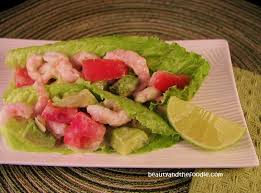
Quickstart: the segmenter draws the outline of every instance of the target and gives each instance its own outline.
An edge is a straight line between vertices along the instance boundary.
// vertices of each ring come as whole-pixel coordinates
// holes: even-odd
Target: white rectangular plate
[[[0,164],[38,165],[57,166],[101,167],[117,167],[140,168],[228,168],[251,167],[259,165],[259,163],[248,130],[242,139],[236,144],[224,150],[215,152],[205,151],[183,141],[172,147],[138,155],[121,156],[117,154],[102,154],[92,153],[63,155],[55,153],[31,153],[14,151],[5,146],[2,138],[0,138]],[[190,50],[200,54],[209,61],[211,65],[211,69],[208,76],[194,98],[193,102],[215,113],[240,124],[246,127],[246,123],[244,118],[239,99],[235,83],[228,44],[226,40],[190,40],[186,41],[175,41],[179,44]],[[2,95],[4,89],[8,83],[11,73],[4,64],[4,58],[8,50],[15,48],[52,43],[52,41],[26,40],[16,39],[0,39],[0,94]]]

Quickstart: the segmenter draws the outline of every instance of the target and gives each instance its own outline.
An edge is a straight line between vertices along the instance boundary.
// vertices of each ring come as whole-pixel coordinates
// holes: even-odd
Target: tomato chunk
[[[33,81],[28,74],[27,69],[25,68],[18,68],[17,70],[16,68],[15,77],[15,81],[16,87],[20,87],[32,85],[34,83],[34,79]]]
[[[69,124],[72,120],[78,111],[76,108],[74,108],[58,107],[54,106],[49,102],[43,111],[42,114],[43,119],[47,120],[48,121],[53,121],[55,122]]]
[[[78,112],[70,124],[65,130],[64,137],[64,143],[72,147],[79,148],[87,148],[93,150],[97,149],[102,142],[103,140],[106,129],[102,124],[98,123],[90,118],[88,115],[82,112]]]
[[[118,60],[102,59],[91,59],[83,62],[83,71],[82,71],[84,79],[91,81],[110,80],[118,79],[127,74],[128,73],[128,69],[127,65],[123,62]]]
[[[150,86],[153,86],[162,92],[165,92],[168,88],[173,86],[175,85],[178,87],[176,88],[182,89],[187,85],[190,83],[190,77],[186,75],[180,74],[179,75],[172,73],[164,71],[158,71],[154,73],[153,74],[150,80]]]

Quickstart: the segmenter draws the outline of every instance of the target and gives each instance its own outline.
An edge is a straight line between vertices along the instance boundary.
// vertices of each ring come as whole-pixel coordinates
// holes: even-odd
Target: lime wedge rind
[[[167,113],[169,121],[171,124],[181,136],[185,140],[195,145],[207,150],[221,150],[225,148],[234,144],[242,138],[246,131],[246,128],[241,126],[238,124],[217,115],[189,102],[181,100],[176,97],[171,97],[168,102],[167,109]]]

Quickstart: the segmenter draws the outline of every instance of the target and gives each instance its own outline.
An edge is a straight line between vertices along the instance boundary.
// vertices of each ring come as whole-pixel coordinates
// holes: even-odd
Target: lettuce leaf
[[[66,147],[56,147],[55,144],[55,138],[51,135],[50,134],[41,132],[37,127],[33,120],[26,120],[22,119],[20,120],[12,119],[7,122],[7,123],[4,128],[1,128],[2,133],[4,136],[8,145],[17,150],[23,151],[34,152],[56,152],[64,154],[72,153],[72,150],[71,150]]]
[[[155,37],[127,36],[106,36],[104,37],[84,38],[76,40],[66,41],[62,41],[57,43],[41,46],[36,46],[24,48],[20,48],[9,51],[6,58],[6,63],[10,67],[24,67],[27,59],[33,54],[42,54],[48,51],[56,51],[64,53],[70,56],[80,51],[86,51],[95,53],[100,56],[104,56],[106,52],[117,49],[133,50],[142,56],[146,58],[151,73],[159,70],[163,70],[179,74],[188,74],[191,78],[191,83],[182,90],[172,87],[164,93],[163,102],[165,105],[170,96],[176,96],[184,100],[190,100],[197,91],[208,73],[210,68],[209,63],[199,55],[187,51],[176,43],[168,44]],[[151,111],[145,107],[127,98],[118,96],[103,90],[87,82],[83,81],[72,84],[60,83],[55,83],[46,86],[51,98],[56,96],[60,98],[67,94],[78,92],[86,88],[90,90],[97,98],[114,100],[129,114],[131,118],[138,120],[144,127],[149,128],[152,132],[149,143],[137,151],[137,153],[147,152],[152,150],[171,146],[180,140],[180,136],[176,132],[163,118],[153,111],[158,104],[150,104]],[[3,133],[7,136],[7,139],[11,140],[14,146],[19,147],[25,150],[48,151],[55,151],[55,147],[51,148],[41,147],[36,146],[19,135],[19,128],[27,128],[27,132],[30,134],[29,130],[35,133],[35,128],[31,122],[23,123],[19,121],[17,125],[15,124],[7,125],[10,129],[2,128]],[[6,91],[3,97],[5,103],[23,102],[29,104],[34,104],[37,100],[37,94],[32,86],[20,88],[11,88]],[[106,147],[101,149],[102,152],[111,151],[111,148]],[[66,152],[70,150],[65,148],[62,151]]]
[[[96,95],[103,99],[107,99],[112,100],[118,103],[124,111],[125,110],[130,116],[130,117],[137,120],[144,126],[151,129],[153,133],[156,133],[166,135],[171,135],[176,134],[175,130],[165,121],[157,114],[151,111],[147,108],[140,104],[132,100],[125,97],[115,95],[107,91],[105,91],[94,85],[82,80],[78,83],[71,84],[67,83],[54,83],[47,86],[47,89],[51,98],[57,96],[61,97],[65,94],[73,92],[79,92],[84,89],[88,89]],[[18,93],[17,96],[19,95],[23,96],[24,88],[17,88],[12,92]],[[9,98],[12,98],[13,94],[9,93]],[[25,89],[28,89],[32,92],[31,87]],[[15,100],[8,100],[12,102]],[[27,97],[22,97],[23,99]]]
[[[84,89],[85,89],[85,87],[84,85],[75,83],[76,84],[64,83],[54,83],[50,85],[48,85],[46,86],[47,92],[48,90],[49,96],[50,98],[57,97],[61,98],[66,94],[77,93]]]
[[[27,87],[14,88],[10,88],[4,93],[3,98],[4,103],[8,104],[13,103],[20,102],[32,105],[36,103],[38,98],[38,95],[35,89],[31,86],[27,86]]]
[[[92,92],[97,95],[99,95],[102,99],[106,99],[111,100],[117,103],[131,118],[136,120],[140,122],[141,125],[151,130],[152,133],[155,133],[165,135],[175,135],[177,134],[175,130],[164,120],[156,113],[152,111],[151,111],[147,108],[139,103],[125,97],[115,95],[111,93],[98,88],[98,87],[92,84],[86,83],[86,87]]]
[[[146,152],[161,148],[168,147],[174,144],[179,140],[179,136],[173,128],[162,118],[156,113],[150,110],[142,105],[131,100],[125,97],[118,96],[111,93],[103,90],[94,85],[82,80],[78,83],[71,84],[65,83],[54,83],[47,86],[50,96],[62,96],[72,92],[79,92],[84,89],[88,89],[100,98],[112,100],[118,103],[132,118],[137,120],[143,126],[150,129],[153,134],[151,136],[148,144],[136,152]],[[3,129],[7,140],[12,147],[18,150],[28,151],[51,152],[70,153],[74,152],[64,147],[60,148],[54,147],[46,147],[41,144],[34,144],[34,139],[37,141],[47,141],[53,141],[41,135],[42,133],[36,126],[32,120],[15,122],[16,121],[12,120],[5,126],[7,127]],[[33,100],[28,100],[30,96],[35,94],[35,90],[31,87],[24,87],[22,88],[15,88],[8,94],[7,99],[8,102],[14,102],[18,101],[23,102],[29,102]],[[98,152],[105,153],[110,153],[114,151],[110,147],[100,148]],[[37,99],[37,95],[33,98]],[[22,133],[22,129],[26,134]]]
[[[170,147],[171,146],[175,144],[181,140],[180,136],[179,135],[169,136],[165,136],[156,134],[152,134],[149,139],[149,143],[141,148],[135,151],[134,153],[142,153],[149,152],[153,150],[164,148]]]
[[[68,41],[63,41],[42,46],[36,46],[24,48],[20,48],[9,51],[6,58],[6,63],[11,67],[21,67],[25,66],[27,58],[33,54],[42,54],[48,51],[55,51],[62,52],[70,56],[80,51],[86,51],[95,53],[100,56],[104,56],[106,52],[117,49],[121,49],[132,50],[138,53],[142,56],[146,58],[149,68],[152,73],[158,70],[164,70],[179,74],[186,74],[192,77],[191,84],[182,90],[173,87],[164,94],[163,102],[166,102],[169,97],[173,95],[185,100],[190,100],[194,95],[207,75],[210,67],[209,63],[199,55],[194,53],[189,52],[184,48],[175,43],[171,44],[168,44],[156,37],[128,36],[118,36],[94,37]]]
[[[162,55],[167,53],[168,46],[169,45],[155,37],[130,36],[124,36],[114,35],[116,36],[93,37],[89,38],[85,38],[74,40],[57,42],[57,43],[40,46],[35,46],[31,47],[14,49],[9,52],[8,53],[5,61],[8,66],[13,67],[24,67],[26,62],[27,58],[33,54],[42,54],[46,52],[55,51],[62,52],[70,56],[78,52],[83,51],[91,52],[95,53],[100,56],[104,56],[106,52],[117,49],[121,49],[132,50],[137,52],[145,57],[153,56],[154,57]]]
[[[33,86],[28,86],[24,87],[16,88],[11,87],[6,90],[3,96],[4,103],[8,104],[13,103],[20,102],[33,105],[37,102],[38,96],[37,92]],[[66,94],[75,93],[79,92],[85,88],[85,86],[81,84],[58,83],[57,83],[54,83],[46,86],[46,89],[49,94],[50,98],[57,97],[61,98]]]

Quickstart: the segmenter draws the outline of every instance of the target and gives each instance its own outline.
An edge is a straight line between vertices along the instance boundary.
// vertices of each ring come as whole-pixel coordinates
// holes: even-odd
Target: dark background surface
[[[226,39],[230,47],[233,65],[257,73],[261,73],[261,54],[260,45],[261,39],[260,35],[261,29],[261,10],[257,5],[241,0],[212,0],[208,1],[202,0],[192,0],[188,1],[180,0],[97,0],[93,1],[75,0],[27,0],[11,8],[3,10],[6,6],[2,6],[5,1],[1,0],[0,25],[0,37],[13,38],[62,40],[79,38],[85,36],[123,34],[156,35],[166,40],[191,39]],[[147,178],[147,172],[158,171],[167,171],[171,172],[180,171],[192,171],[192,170],[160,169],[137,169],[81,168],[43,167],[21,166],[0,166],[0,192],[98,192],[148,192],[188,192],[191,178]],[[15,3],[12,1],[8,1],[10,6]]]
[[[0,5],[0,11],[3,10],[10,8],[27,0],[1,0],[0,3],[1,7]],[[260,1],[256,0],[245,0],[247,1],[260,6]],[[92,0],[94,1],[96,0]]]

